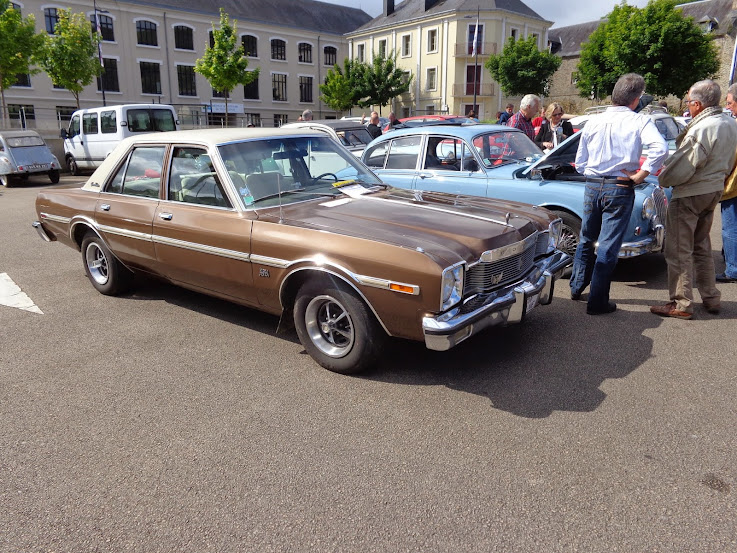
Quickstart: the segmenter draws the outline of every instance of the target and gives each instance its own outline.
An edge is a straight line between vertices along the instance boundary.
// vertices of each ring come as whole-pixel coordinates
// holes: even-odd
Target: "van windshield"
[[[128,128],[132,132],[176,131],[176,123],[173,115],[171,111],[167,109],[129,109],[127,112],[127,118]]]

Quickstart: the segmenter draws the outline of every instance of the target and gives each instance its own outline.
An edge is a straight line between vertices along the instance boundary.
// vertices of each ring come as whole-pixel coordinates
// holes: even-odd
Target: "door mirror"
[[[68,138],[67,129],[63,128],[60,131],[60,136],[62,139],[66,139]]]

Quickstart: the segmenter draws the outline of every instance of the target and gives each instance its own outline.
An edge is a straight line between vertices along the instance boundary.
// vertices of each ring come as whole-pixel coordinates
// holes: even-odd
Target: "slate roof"
[[[704,0],[676,6],[687,16],[693,17],[696,23],[710,21],[715,23],[712,33],[718,36],[727,33],[733,25],[737,13],[732,10],[733,0]],[[582,43],[587,41],[589,35],[593,33],[605,19],[598,20],[564,27],[550,28],[548,35],[553,47],[553,52],[562,57],[576,56],[580,55]]]
[[[128,3],[154,7],[162,9],[172,9],[212,16],[214,21],[218,21],[221,6],[231,19],[237,19],[240,31],[249,22],[262,23],[327,33],[335,35],[342,35],[356,29],[370,20],[371,16],[360,9],[322,2],[315,0],[198,0],[194,2],[179,0],[123,0]]]
[[[494,10],[514,13],[544,22],[551,23],[543,18],[520,0],[439,0],[429,9],[425,12],[425,0],[405,0],[400,3],[396,0],[395,11],[386,17],[383,12],[377,17],[355,30],[362,31],[389,26],[393,26],[420,18],[447,12],[467,12],[474,13],[479,9],[486,12]]]

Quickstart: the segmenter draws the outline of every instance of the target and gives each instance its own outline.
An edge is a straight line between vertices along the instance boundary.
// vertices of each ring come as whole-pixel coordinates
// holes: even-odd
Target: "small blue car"
[[[458,126],[430,126],[392,131],[370,142],[361,158],[385,183],[402,188],[481,196],[531,204],[544,207],[559,215],[563,222],[563,234],[559,248],[572,256],[578,243],[583,215],[585,187],[584,177],[576,172],[574,162],[580,135],[575,133],[546,156],[521,130],[504,126],[479,124]],[[620,259],[663,250],[666,208],[669,197],[654,177],[649,177],[648,181],[636,187],[635,205],[620,253]]]

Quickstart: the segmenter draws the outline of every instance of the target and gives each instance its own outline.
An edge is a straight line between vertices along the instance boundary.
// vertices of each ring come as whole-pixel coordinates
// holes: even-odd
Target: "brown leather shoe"
[[[694,314],[679,310],[678,311],[676,302],[671,302],[663,305],[651,306],[650,309],[651,313],[666,317],[670,317],[687,320],[692,318]]]
[[[719,314],[721,309],[721,305],[719,304],[711,304],[707,305],[705,302],[704,306],[706,311],[711,314]]]

